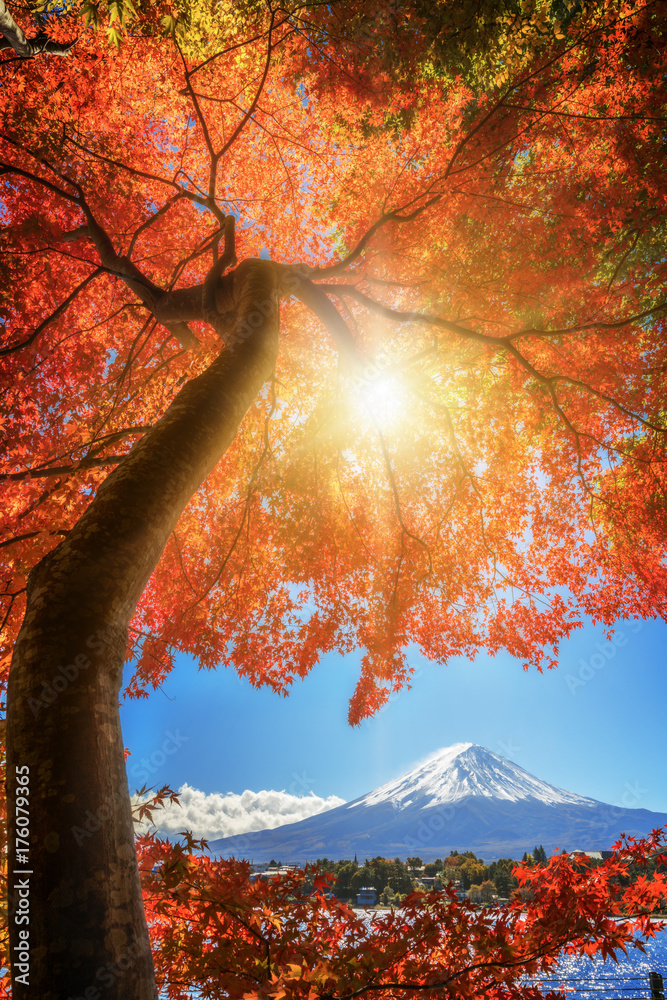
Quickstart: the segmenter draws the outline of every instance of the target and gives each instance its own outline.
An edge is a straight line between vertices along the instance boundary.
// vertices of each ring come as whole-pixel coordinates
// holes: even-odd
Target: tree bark
[[[41,31],[34,38],[28,39],[22,30],[16,23],[7,8],[4,0],[0,0],[0,51],[11,48],[16,52],[17,56],[23,59],[33,58],[41,53],[45,53],[63,56],[67,56],[71,50],[73,43],[63,45],[49,38],[45,31]]]
[[[69,536],[30,573],[27,610],[11,665],[7,702],[10,932],[14,1000],[156,1000],[157,995],[138,873],[118,705],[128,627],[140,596],[183,509],[232,441],[243,417],[275,366],[279,326],[275,271],[268,261],[243,262],[233,274],[234,312],[240,323],[230,345],[205,372],[185,385],[158,423],[136,445],[105,482]],[[18,857],[14,839],[26,833],[15,813],[16,795],[29,786],[30,835],[28,859]],[[27,952],[29,973],[22,975]]]

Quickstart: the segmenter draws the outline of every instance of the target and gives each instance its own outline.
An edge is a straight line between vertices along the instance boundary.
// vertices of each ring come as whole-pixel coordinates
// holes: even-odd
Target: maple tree
[[[124,659],[136,662],[128,693],[141,697],[166,677],[177,651],[188,651],[208,668],[223,664],[283,694],[329,650],[366,650],[349,717],[356,723],[411,679],[406,650],[414,642],[432,660],[504,649],[539,669],[555,665],[558,645],[588,615],[610,627],[620,617],[665,615],[664,206],[664,3],[567,5],[489,4],[460,34],[452,5],[288,5],[190,3],[179,9],[109,3],[109,40],[93,30],[91,5],[49,5],[25,40],[43,33],[65,53],[23,51],[11,25],[0,53],[2,277],[3,556],[2,666],[8,687],[9,844],[16,840],[15,768],[30,768],[32,939],[40,948],[29,988],[15,980],[15,997],[82,995],[109,962],[120,970],[105,996],[155,997],[154,974],[138,874],[117,704]],[[70,833],[89,814],[100,823],[95,835],[76,846]]]

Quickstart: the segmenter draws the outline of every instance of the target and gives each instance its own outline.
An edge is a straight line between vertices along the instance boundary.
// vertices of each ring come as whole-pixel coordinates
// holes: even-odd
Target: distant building
[[[362,887],[357,894],[357,906],[375,906],[377,899],[377,893],[374,887]]]
[[[254,870],[250,876],[250,880],[254,881],[259,877],[262,881],[266,881],[280,877],[290,875],[304,866],[294,863],[292,864],[286,864],[279,867],[268,865],[253,865]]]

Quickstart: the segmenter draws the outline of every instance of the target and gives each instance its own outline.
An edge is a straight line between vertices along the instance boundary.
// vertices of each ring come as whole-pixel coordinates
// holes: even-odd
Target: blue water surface
[[[601,1000],[622,996],[628,1000],[639,1000],[650,996],[648,972],[661,973],[667,987],[667,922],[657,920],[656,925],[661,928],[653,939],[645,943],[646,955],[637,948],[629,947],[627,953],[617,952],[617,963],[609,959],[605,962],[598,958],[562,955],[558,968],[549,978],[549,986],[556,990],[561,982],[569,990],[575,992],[576,1000]],[[548,984],[542,980],[542,988]]]

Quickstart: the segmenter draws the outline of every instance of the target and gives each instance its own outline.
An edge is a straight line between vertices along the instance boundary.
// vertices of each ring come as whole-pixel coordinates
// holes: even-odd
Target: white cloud
[[[178,791],[180,805],[169,804],[153,813],[153,820],[161,835],[172,837],[184,830],[191,830],[196,839],[212,840],[276,827],[298,821],[342,804],[346,801],[336,796],[322,798],[311,793],[302,797],[285,791],[265,790],[257,792],[246,790],[242,794],[228,793],[213,793],[207,794],[184,783]],[[147,828],[146,824],[142,824],[141,833]],[[135,803],[139,800],[134,796]]]

